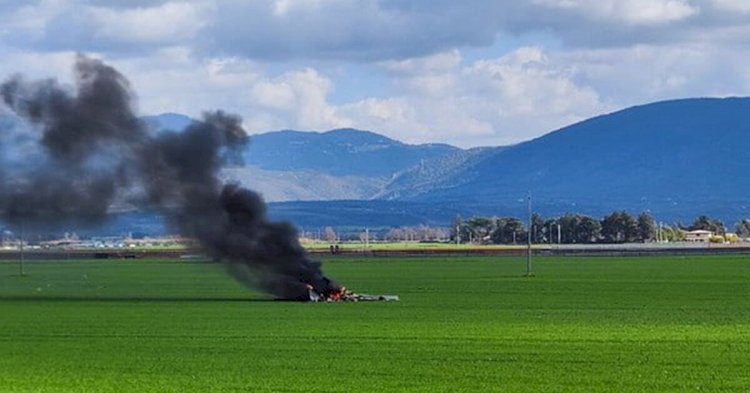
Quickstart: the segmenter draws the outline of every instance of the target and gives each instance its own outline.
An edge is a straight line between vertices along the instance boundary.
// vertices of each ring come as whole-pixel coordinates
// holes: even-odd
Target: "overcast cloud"
[[[509,144],[532,138],[581,119],[636,104],[681,97],[747,95],[750,88],[750,73],[747,69],[750,29],[750,2],[739,0],[538,0],[518,1],[478,0],[273,0],[175,1],[55,0],[25,1],[1,0],[0,5],[0,74],[23,72],[37,77],[52,76],[67,79],[75,52],[85,52],[106,60],[126,73],[139,93],[141,113],[180,112],[194,117],[206,109],[223,108],[243,114],[247,128],[257,132],[286,128],[323,130],[340,127],[365,128],[408,142],[444,142],[465,146]]]

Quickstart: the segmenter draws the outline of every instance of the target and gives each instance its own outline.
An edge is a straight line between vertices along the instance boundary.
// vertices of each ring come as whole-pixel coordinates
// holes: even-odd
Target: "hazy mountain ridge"
[[[372,199],[382,192],[387,183],[398,173],[407,171],[422,162],[453,154],[462,154],[464,150],[445,144],[432,144],[410,145],[372,132],[352,129],[337,129],[324,132],[284,130],[251,135],[249,147],[245,154],[245,167],[226,168],[222,172],[222,178],[237,182],[262,194],[266,200],[271,202],[316,200],[339,200]],[[143,118],[152,128],[180,130],[191,123],[191,119],[182,115],[169,113]]]
[[[369,199],[372,195],[380,191],[386,185],[386,179],[356,176],[336,176],[322,172],[309,170],[289,171],[278,171],[262,169],[256,166],[227,168],[222,170],[220,176],[225,181],[238,183],[261,194],[265,200],[277,202],[296,201],[319,201]]]
[[[619,208],[634,212],[648,211],[661,221],[689,223],[698,215],[705,214],[720,218],[731,227],[739,219],[750,217],[750,184],[745,179],[750,167],[750,98],[709,99],[702,98],[660,102],[633,107],[576,123],[530,141],[501,149],[469,150],[427,160],[421,165],[398,174],[378,196],[388,201],[286,202],[272,205],[272,209],[280,218],[291,219],[308,226],[320,223],[322,215],[333,225],[376,225],[384,223],[385,210],[392,225],[414,225],[418,222],[447,225],[454,215],[504,215],[524,217],[526,213],[526,194],[531,191],[534,211],[546,216],[554,216],[570,212],[581,213],[599,217]]]
[[[246,157],[246,163],[270,170],[310,170],[319,171],[333,175],[346,175],[390,178],[395,173],[415,165],[422,160],[447,154],[460,150],[452,146],[440,144],[410,145],[370,132],[351,129],[340,129],[324,132],[278,131],[253,135]]]
[[[690,99],[661,102],[634,107],[594,118],[569,126],[535,139],[492,154],[443,179],[440,184],[453,186],[422,189],[420,194],[406,198],[416,202],[443,202],[460,201],[467,204],[494,201],[513,202],[530,191],[536,200],[551,204],[558,203],[561,210],[583,211],[606,203],[612,209],[649,210],[658,215],[662,211],[674,211],[678,206],[687,216],[719,208],[739,214],[750,205],[746,197],[750,191],[750,184],[742,179],[750,170],[750,156],[746,153],[750,147],[750,98],[728,98],[723,99]]]
[[[730,223],[750,215],[750,183],[745,181],[750,165],[750,98],[702,98],[659,102],[629,108],[576,123],[532,140],[509,147],[462,149],[440,144],[408,145],[371,132],[346,129],[323,132],[280,131],[252,136],[247,155],[248,167],[223,169],[222,178],[240,183],[258,191],[269,201],[272,215],[308,226],[343,225],[415,225],[420,223],[447,224],[455,214],[510,215],[521,217],[525,215],[525,197],[530,190],[534,203],[534,210],[548,216],[572,212],[600,216],[619,208],[634,212],[649,211],[661,220],[687,222],[701,213],[716,216]],[[168,114],[145,120],[171,128],[183,127],[191,121],[182,115]]]
[[[423,160],[417,165],[404,171],[397,173],[394,177],[379,193],[375,195],[373,199],[386,199],[391,200],[406,199],[439,189],[454,187],[460,184],[461,180],[454,175],[476,165],[495,152],[505,149],[505,147],[482,147],[465,150],[461,150],[441,156]]]

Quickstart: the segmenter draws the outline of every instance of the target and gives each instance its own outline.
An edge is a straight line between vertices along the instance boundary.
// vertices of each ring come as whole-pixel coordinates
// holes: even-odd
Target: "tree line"
[[[532,217],[531,242],[537,244],[553,243],[570,244],[616,243],[664,241],[672,242],[685,240],[685,231],[702,229],[710,231],[719,236],[730,234],[722,221],[706,216],[699,216],[690,225],[658,223],[648,212],[632,215],[624,211],[616,211],[600,219],[580,214],[567,214],[552,218],[544,218],[536,213]],[[337,233],[332,227],[326,227],[321,231],[300,233],[303,238],[333,243],[344,241],[374,242],[379,241],[400,242],[443,242],[483,244],[525,244],[529,235],[524,221],[514,217],[485,217],[477,216],[466,219],[456,216],[449,228],[424,225]],[[739,238],[750,238],[750,219],[744,219],[735,226],[734,231]]]
[[[635,216],[623,211],[617,211],[598,219],[590,216],[578,214],[566,214],[560,217],[544,218],[536,213],[531,217],[531,242],[537,244],[552,243],[569,244],[622,243],[664,241],[680,241],[685,239],[685,231],[698,230],[708,230],[719,236],[727,235],[727,229],[720,220],[706,216],[698,216],[691,225],[672,224],[666,225],[659,223],[646,211]],[[524,221],[514,217],[473,217],[465,220],[460,217],[455,217],[450,234],[451,241],[462,243],[491,244],[526,244],[529,234]],[[750,219],[746,219],[738,223],[735,229],[737,236],[744,238],[750,237]]]

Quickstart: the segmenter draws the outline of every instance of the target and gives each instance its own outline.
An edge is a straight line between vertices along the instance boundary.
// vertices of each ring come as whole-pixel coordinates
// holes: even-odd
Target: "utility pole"
[[[365,244],[366,248],[369,248],[369,228],[365,228]]]
[[[561,225],[559,224],[557,224],[557,228],[558,240],[558,245],[562,244],[561,243]]]
[[[456,245],[459,245],[460,243],[460,225],[457,225],[456,228]]]
[[[533,228],[532,217],[531,192],[529,192],[527,197],[528,213],[528,221],[529,229],[527,239],[527,251],[526,276],[532,276],[532,265],[531,256],[532,252],[531,247],[531,233]]]

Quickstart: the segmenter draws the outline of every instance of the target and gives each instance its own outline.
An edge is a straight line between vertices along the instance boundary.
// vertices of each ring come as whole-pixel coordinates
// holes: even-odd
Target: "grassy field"
[[[522,244],[514,245],[487,245],[468,243],[462,243],[458,244],[452,243],[410,242],[374,242],[367,244],[360,242],[343,242],[338,244],[341,250],[426,250],[456,250],[479,249],[494,250],[517,249],[526,249],[526,246]],[[309,250],[328,250],[331,244],[327,242],[306,242],[302,245]],[[543,244],[534,244],[533,248],[545,248],[549,245]]]
[[[305,304],[269,301],[238,286],[213,265],[164,261],[132,261],[29,263],[26,277],[17,277],[15,264],[0,264],[0,392],[408,392],[602,392],[748,392],[750,383],[750,257],[718,256],[708,257],[614,258],[537,258],[535,278],[524,278],[522,258],[337,259],[325,266],[328,272],[356,291],[401,295],[397,303]]]

